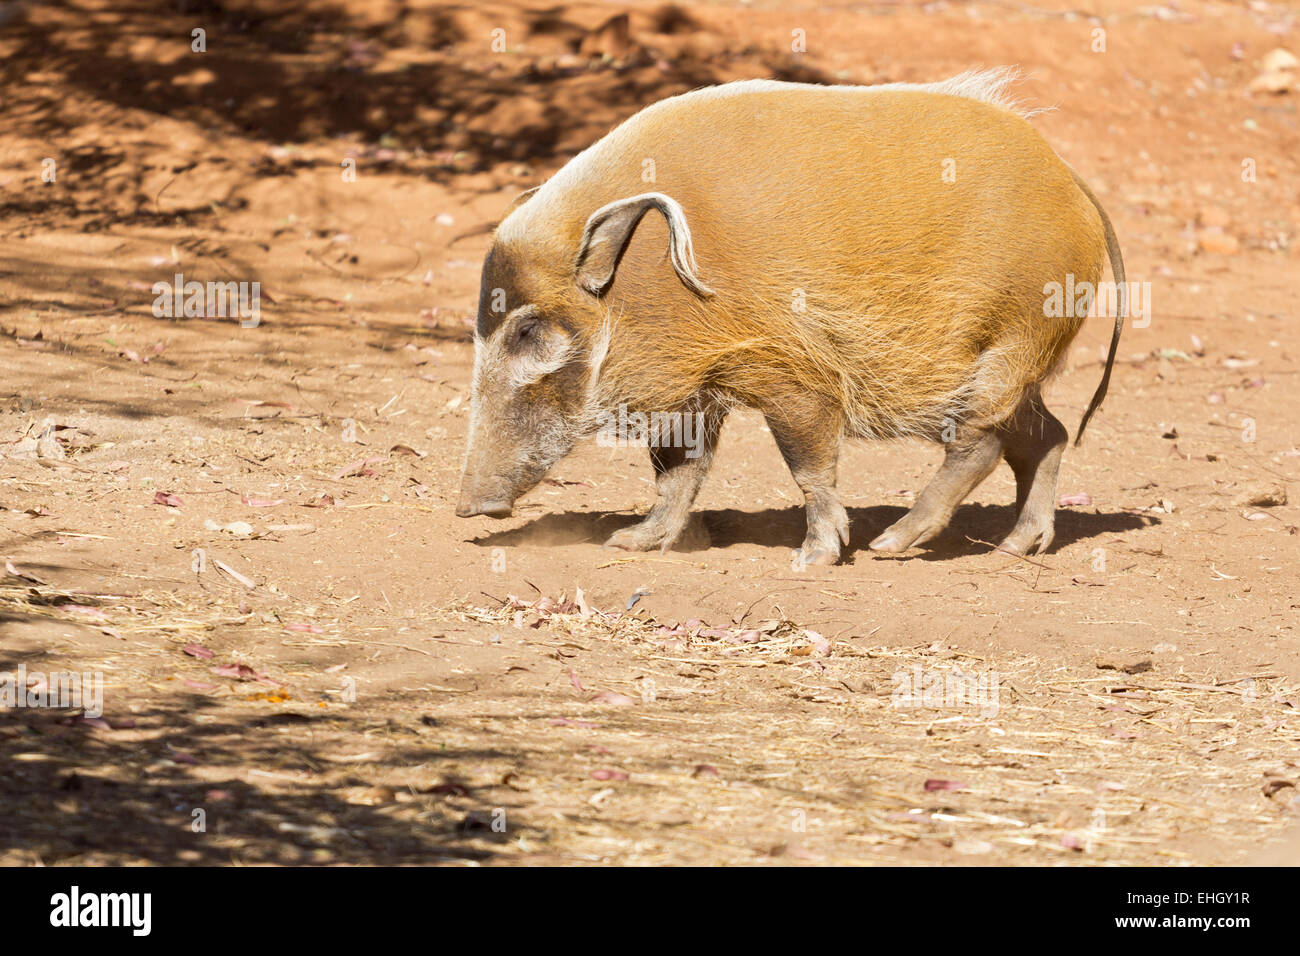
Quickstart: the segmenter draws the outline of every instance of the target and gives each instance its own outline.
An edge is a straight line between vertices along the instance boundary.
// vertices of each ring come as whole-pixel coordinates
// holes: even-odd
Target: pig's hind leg
[[[656,477],[657,500],[648,514],[641,522],[615,532],[604,544],[609,547],[632,551],[668,550],[681,535],[687,524],[694,501],[710,467],[726,412],[710,411],[703,414],[697,445],[694,449],[679,445],[652,446],[649,452]]]
[[[1027,395],[1015,414],[1004,427],[1006,431],[1004,454],[1015,475],[1017,487],[1017,523],[1002,544],[1004,549],[1020,554],[1045,552],[1053,541],[1057,482],[1061,457],[1068,440],[1068,433],[1063,424],[1044,406],[1037,389]]]
[[[959,428],[954,440],[946,444],[944,461],[931,481],[918,497],[911,510],[872,541],[869,546],[872,550],[895,553],[902,552],[933,538],[945,528],[956,509],[996,467],[1003,453],[1003,436],[996,430],[964,426]]]

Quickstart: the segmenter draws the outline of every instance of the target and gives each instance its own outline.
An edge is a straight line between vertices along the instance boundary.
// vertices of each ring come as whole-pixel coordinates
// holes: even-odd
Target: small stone
[[[381,785],[372,787],[359,792],[352,796],[348,802],[354,805],[365,806],[378,806],[396,802],[396,793],[393,788]]]
[[[1129,657],[1115,656],[1104,656],[1097,659],[1095,663],[1098,669],[1119,671],[1128,674],[1136,674],[1150,671],[1153,665],[1151,659],[1144,656]]]
[[[1260,67],[1263,72],[1271,72],[1287,70],[1293,70],[1300,66],[1300,59],[1284,48],[1278,47],[1268,52],[1261,58]]]
[[[1276,70],[1262,73],[1255,78],[1247,87],[1248,92],[1255,93],[1280,94],[1287,93],[1296,85],[1297,79],[1296,74],[1287,70]]]
[[[1231,221],[1226,211],[1218,207],[1202,207],[1197,214],[1197,223],[1203,227],[1216,227],[1222,229],[1227,227]]]
[[[1278,485],[1269,485],[1262,484],[1248,486],[1234,501],[1234,505],[1238,507],[1273,507],[1287,504],[1288,498],[1285,489]]]
[[[1196,231],[1198,249],[1204,252],[1225,255],[1236,255],[1240,250],[1240,244],[1236,237],[1223,231],[1222,227],[1208,227]]]
[[[210,85],[217,80],[216,76],[211,70],[200,68],[189,72],[175,76],[172,80],[173,85],[194,87]]]

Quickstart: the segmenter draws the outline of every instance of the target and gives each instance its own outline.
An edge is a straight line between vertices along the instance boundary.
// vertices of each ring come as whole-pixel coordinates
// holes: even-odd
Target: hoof
[[[832,566],[837,564],[840,559],[839,548],[831,550],[818,547],[811,550],[804,548],[797,549],[792,552],[791,561],[793,567],[797,568],[811,566]]]
[[[928,541],[942,532],[946,524],[925,523],[915,520],[908,522],[908,515],[888,528],[867,545],[872,550],[888,553],[901,553]]]
[[[638,524],[615,532],[604,543],[605,548],[634,552],[651,551],[659,548],[663,540],[662,536],[647,532]]]
[[[908,550],[909,544],[903,542],[896,533],[886,531],[870,542],[868,546],[870,550],[889,553],[899,553]]]
[[[1053,529],[1040,530],[1015,530],[1004,539],[999,546],[1001,550],[1020,556],[1025,556],[1031,554],[1046,554],[1054,536]]]

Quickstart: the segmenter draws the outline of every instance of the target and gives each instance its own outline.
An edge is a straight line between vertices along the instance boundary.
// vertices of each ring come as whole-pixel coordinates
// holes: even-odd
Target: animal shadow
[[[640,520],[640,516],[624,512],[591,511],[541,514],[519,527],[474,538],[471,543],[484,547],[551,546],[602,544],[611,534]],[[722,509],[696,512],[691,520],[700,522],[707,531],[708,548],[723,548],[741,543],[792,550],[800,545],[806,531],[805,510],[800,506],[753,511]],[[968,504],[959,508],[944,532],[906,555],[925,560],[943,560],[991,549],[1010,531],[1016,521],[1013,505]],[[1159,519],[1125,512],[1088,512],[1058,508],[1052,552],[1075,542],[1145,528]],[[877,505],[847,509],[851,524],[850,544],[844,551],[844,559],[867,548],[867,543],[906,513],[904,506]],[[700,537],[688,530],[674,551],[706,551]]]

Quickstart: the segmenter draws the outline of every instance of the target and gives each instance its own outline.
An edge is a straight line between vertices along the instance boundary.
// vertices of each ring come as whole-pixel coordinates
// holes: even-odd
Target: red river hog
[[[835,489],[841,439],[919,436],[944,443],[944,462],[909,512],[869,543],[877,551],[902,552],[940,533],[960,503],[1005,457],[1017,485],[1017,519],[1002,547],[1018,553],[1044,550],[1052,543],[1057,475],[1068,432],[1043,403],[1041,389],[1094,305],[1090,296],[1049,309],[1050,289],[1096,288],[1108,253],[1118,299],[1109,357],[1078,434],[1105,396],[1125,311],[1123,266],[1114,230],[1094,194],[1006,98],[1010,71],[983,71],[927,85],[823,86],[759,80],[705,88],[658,102],[630,118],[513,204],[496,231],[482,270],[467,451],[457,514],[503,516],[579,441],[614,421],[654,422],[647,435],[659,498],[643,520],[612,535],[607,544],[630,550],[668,549],[684,530],[729,409],[744,406],[761,412],[806,502],[807,534],[795,560],[834,564],[849,541],[849,520]]]

